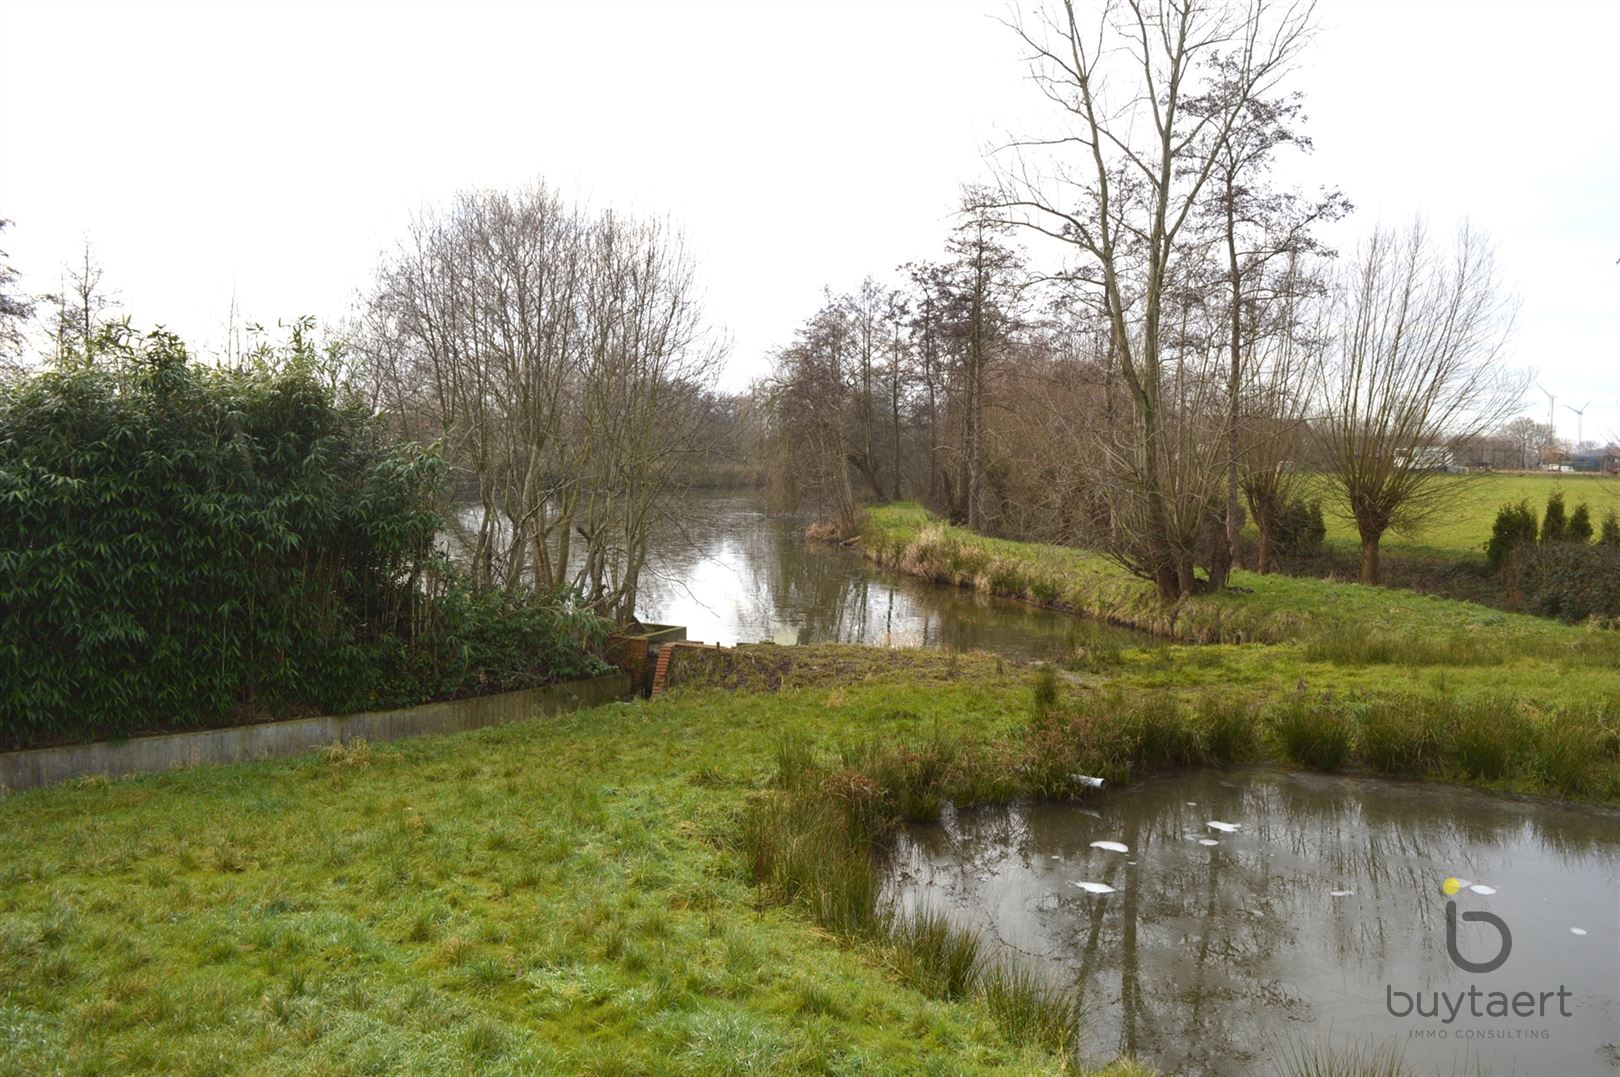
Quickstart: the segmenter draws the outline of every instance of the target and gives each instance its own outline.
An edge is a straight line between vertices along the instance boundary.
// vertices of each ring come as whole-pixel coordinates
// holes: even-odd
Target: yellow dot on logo
[[[1448,895],[1455,895],[1461,890],[1461,883],[1459,879],[1452,877],[1446,879],[1442,886],[1443,892]]]

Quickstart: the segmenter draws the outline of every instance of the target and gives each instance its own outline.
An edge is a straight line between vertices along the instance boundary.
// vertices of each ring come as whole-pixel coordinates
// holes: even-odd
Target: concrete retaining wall
[[[113,777],[162,771],[192,765],[241,762],[295,755],[328,745],[362,739],[379,742],[417,735],[454,732],[569,711],[632,697],[637,691],[629,674],[619,671],[598,677],[522,691],[436,703],[398,710],[289,720],[203,731],[142,737],[127,740],[0,753],[0,795],[92,775]]]

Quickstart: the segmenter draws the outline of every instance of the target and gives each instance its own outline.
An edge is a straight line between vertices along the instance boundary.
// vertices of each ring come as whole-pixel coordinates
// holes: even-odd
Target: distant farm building
[[[1620,473],[1620,447],[1612,446],[1605,449],[1573,453],[1567,457],[1566,465],[1570,471],[1597,473]]]

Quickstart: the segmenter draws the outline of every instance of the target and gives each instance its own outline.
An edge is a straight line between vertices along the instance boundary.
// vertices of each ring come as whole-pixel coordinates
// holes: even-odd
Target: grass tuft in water
[[[981,941],[976,933],[957,928],[942,914],[928,910],[922,910],[895,925],[891,942],[895,965],[907,982],[931,997],[955,1001],[968,997],[976,986],[983,957]]]
[[[1311,1042],[1297,1041],[1283,1045],[1277,1053],[1276,1061],[1278,1077],[1405,1077],[1410,1072],[1403,1063],[1403,1051],[1399,1042],[1394,1040],[1350,1044],[1336,1047],[1318,1040]]]
[[[981,991],[985,1004],[999,1027],[1015,1042],[1037,1042],[1055,1052],[1066,1052],[1073,1046],[1081,1020],[1080,1003],[1077,995],[1054,988],[1025,966],[1008,963],[999,963],[987,966],[980,971]]]

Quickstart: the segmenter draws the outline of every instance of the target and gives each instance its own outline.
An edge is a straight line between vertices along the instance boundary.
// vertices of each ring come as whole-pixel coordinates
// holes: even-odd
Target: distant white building
[[[1409,450],[1402,450],[1397,453],[1397,464],[1402,467],[1409,467],[1414,470],[1437,470],[1455,472],[1465,470],[1456,463],[1455,453],[1448,447],[1442,446],[1422,446]]]

